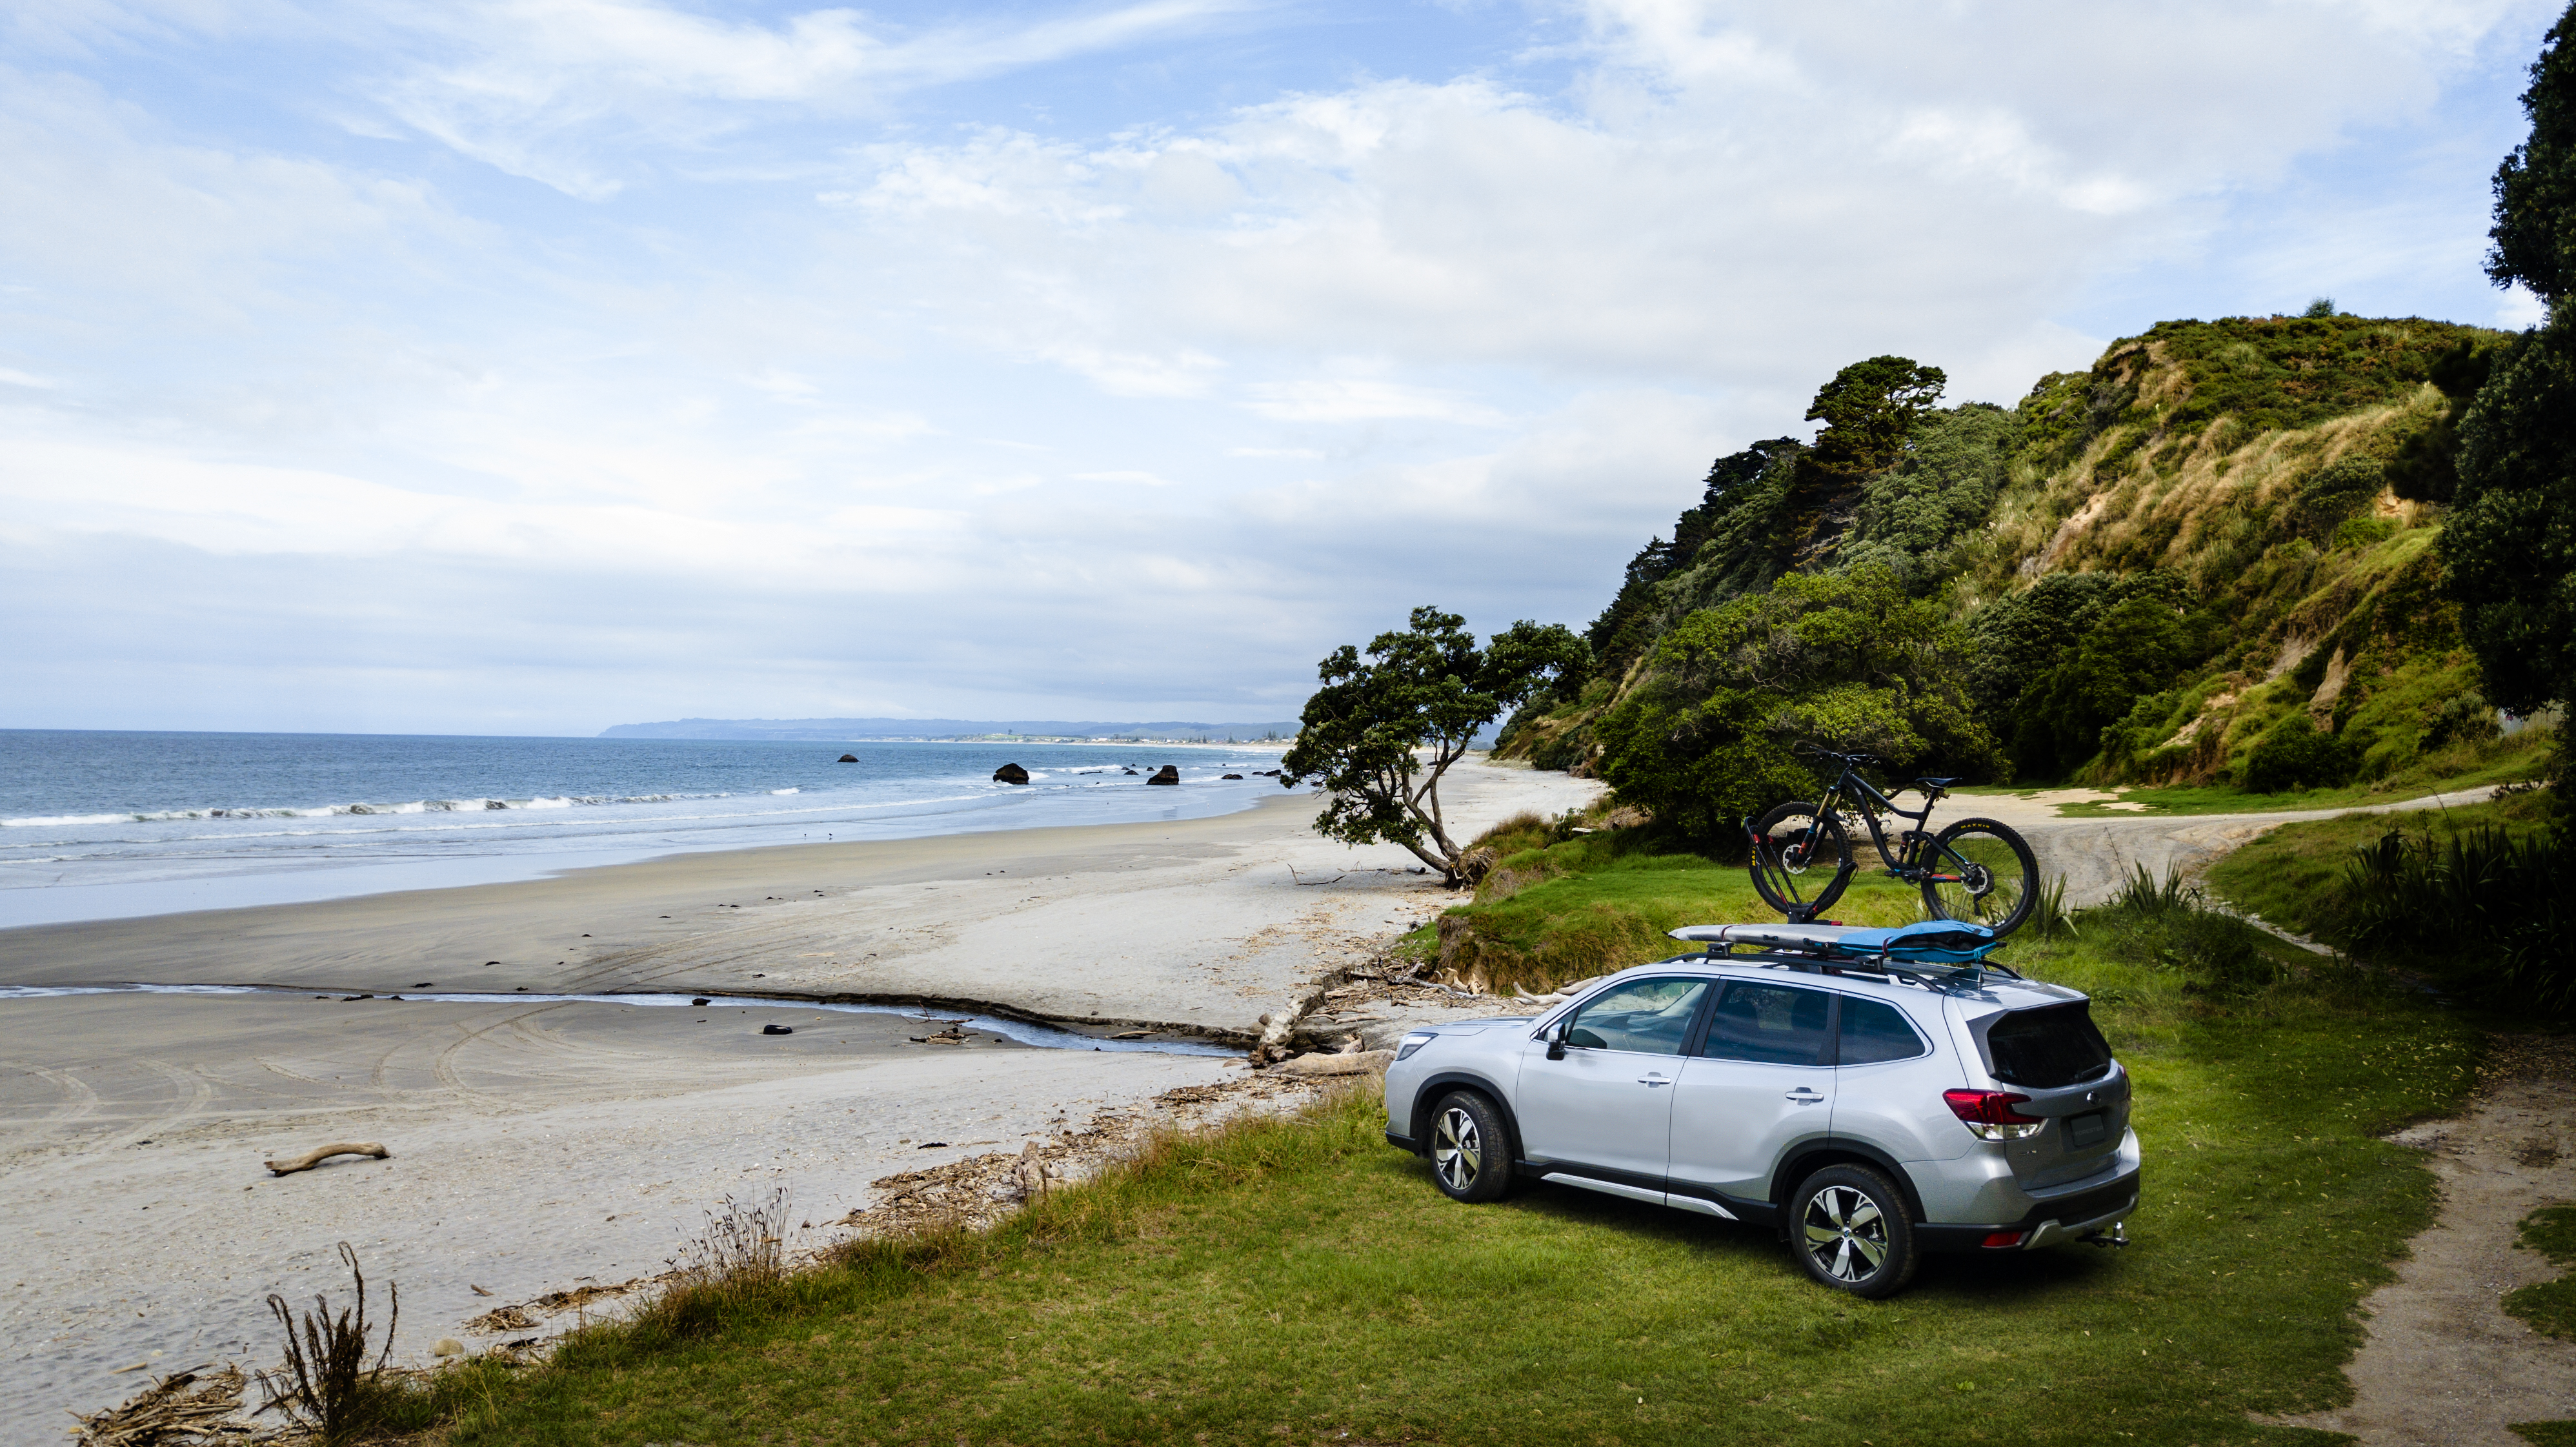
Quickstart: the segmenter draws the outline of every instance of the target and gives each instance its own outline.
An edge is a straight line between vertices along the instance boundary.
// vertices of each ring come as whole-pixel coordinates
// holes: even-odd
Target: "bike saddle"
[[[1916,780],[1917,784],[1934,788],[1941,788],[1959,782],[1959,775],[1949,777],[1923,777]]]

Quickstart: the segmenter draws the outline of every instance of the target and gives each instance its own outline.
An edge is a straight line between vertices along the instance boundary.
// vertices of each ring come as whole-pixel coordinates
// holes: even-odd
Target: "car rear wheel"
[[[1483,1095],[1459,1090],[1442,1098],[1434,1108],[1430,1134],[1430,1157],[1435,1185],[1454,1200],[1480,1204],[1500,1198],[1510,1185],[1511,1163],[1507,1132],[1498,1109]]]
[[[1790,1227],[1793,1247],[1807,1272],[1822,1285],[1865,1298],[1886,1298],[1905,1288],[1914,1274],[1918,1259],[1910,1221],[1901,1195],[1886,1174],[1866,1166],[1836,1165],[1815,1172],[1798,1189],[1791,1202]]]

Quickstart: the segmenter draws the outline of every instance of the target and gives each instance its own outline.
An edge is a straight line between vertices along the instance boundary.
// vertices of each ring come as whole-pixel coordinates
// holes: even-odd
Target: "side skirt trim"
[[[1652,1204],[1665,1204],[1668,1198],[1664,1192],[1552,1170],[1540,1178],[1549,1182],[1583,1188]]]

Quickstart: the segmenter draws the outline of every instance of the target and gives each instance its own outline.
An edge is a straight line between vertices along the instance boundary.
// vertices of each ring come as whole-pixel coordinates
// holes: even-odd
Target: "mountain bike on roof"
[[[1811,922],[1841,897],[1858,867],[1843,816],[1856,815],[1866,827],[1888,876],[1919,885],[1931,916],[1983,925],[2002,936],[2020,925],[2032,912],[2038,888],[2036,857],[2019,833],[1994,820],[1970,817],[1929,834],[1929,814],[1957,778],[1922,777],[1893,791],[1917,790],[1924,796],[1920,810],[1904,810],[1860,772],[1884,762],[1870,755],[1801,747],[1800,754],[1839,763],[1841,773],[1817,801],[1792,801],[1778,805],[1747,826],[1752,848],[1752,881],[1763,898],[1795,923]],[[1914,821],[1891,838],[1881,822],[1883,815]]]

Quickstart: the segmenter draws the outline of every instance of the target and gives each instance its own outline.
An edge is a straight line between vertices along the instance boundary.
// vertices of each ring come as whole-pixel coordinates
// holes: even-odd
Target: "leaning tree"
[[[1282,761],[1283,786],[1316,779],[1330,797],[1314,824],[1318,833],[1353,844],[1384,842],[1402,845],[1454,885],[1466,882],[1465,850],[1447,833],[1437,790],[1442,777],[1467,751],[1476,734],[1565,672],[1581,669],[1589,657],[1584,641],[1563,626],[1518,622],[1479,646],[1461,617],[1424,606],[1411,612],[1408,629],[1380,634],[1365,652],[1345,644],[1319,665],[1323,685],[1304,706],[1298,740]]]

